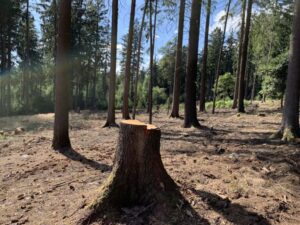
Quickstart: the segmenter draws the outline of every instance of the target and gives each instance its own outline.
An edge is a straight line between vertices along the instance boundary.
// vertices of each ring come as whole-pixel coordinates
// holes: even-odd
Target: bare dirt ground
[[[194,212],[181,208],[187,216],[194,217],[194,224],[234,224],[238,225],[257,224],[300,224],[300,143],[287,144],[277,140],[267,139],[280,126],[281,114],[277,104],[267,104],[262,104],[257,108],[248,109],[249,113],[241,115],[229,110],[220,110],[215,114],[199,114],[199,121],[210,129],[183,129],[181,120],[168,118],[165,112],[154,114],[154,124],[162,129],[161,153],[164,164],[168,172],[178,185],[182,194]],[[71,139],[74,150],[64,155],[51,149],[53,114],[4,118],[0,119],[0,154],[0,224],[30,224],[34,225],[65,224],[97,195],[97,190],[110,173],[118,135],[118,128],[102,128],[106,114],[82,112],[81,114],[71,114]],[[124,210],[124,216],[131,219],[121,224],[186,224],[170,218],[170,222],[162,221],[155,215],[144,220],[143,213],[131,213],[135,210]],[[12,133],[18,127],[22,127],[26,130],[17,135]],[[147,122],[147,115],[139,115],[138,119]]]

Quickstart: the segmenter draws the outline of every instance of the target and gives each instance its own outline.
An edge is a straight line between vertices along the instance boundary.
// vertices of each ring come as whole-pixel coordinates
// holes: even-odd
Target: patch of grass
[[[216,109],[231,109],[233,104],[233,100],[229,99],[224,99],[226,100],[217,100],[216,103]],[[213,105],[213,102],[207,102],[206,105],[206,109],[212,109]],[[250,105],[250,101],[244,101],[245,107],[248,107]]]
[[[216,103],[216,109],[231,109],[233,104],[233,100],[229,99],[224,99],[226,100],[221,99],[223,100],[217,100]],[[157,105],[153,105],[153,111],[159,109],[159,111],[167,111],[169,106],[170,113],[172,109],[172,104],[168,105],[167,103],[165,104]],[[207,102],[206,105],[206,110],[211,110],[213,105],[213,102]],[[184,111],[184,103],[180,103],[179,107],[179,111],[182,112]],[[250,101],[245,100],[244,103],[245,107],[247,107],[252,104],[251,103]],[[199,108],[199,102],[197,101],[196,107]]]
[[[7,139],[6,135],[2,134],[0,134],[0,141],[6,140]]]

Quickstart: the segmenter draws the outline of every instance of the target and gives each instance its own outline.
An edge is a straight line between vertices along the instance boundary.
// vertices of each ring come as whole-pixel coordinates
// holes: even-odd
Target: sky
[[[157,30],[155,52],[158,59],[162,57],[158,50],[162,47],[169,41],[173,39],[177,35],[178,29],[178,12],[174,16],[172,21],[165,19],[163,14],[158,14],[158,20],[160,20]],[[119,0],[119,16],[118,23],[119,27],[118,34],[118,49],[121,50],[121,38],[124,34],[128,33],[129,20],[130,16],[130,0]],[[214,30],[215,28],[219,27],[223,30],[224,24],[221,18],[226,14],[225,9],[228,1],[219,0],[212,6],[212,12],[210,22],[210,31]],[[201,20],[199,44],[199,52],[202,50],[204,43],[205,21],[206,17],[206,7],[202,7],[201,14]],[[238,30],[240,19],[239,13],[233,14],[233,16],[229,18],[227,30],[228,35],[232,30],[235,32]],[[185,45],[188,41],[188,31],[190,20],[190,4],[187,3],[186,6],[185,17],[184,37],[183,39]],[[142,13],[141,9],[144,4],[144,0],[137,0],[136,9],[136,18],[141,22]],[[240,9],[235,7],[237,0],[232,1],[231,9],[237,12]],[[149,56],[145,56],[144,66],[147,66],[149,61]],[[179,3],[178,5],[178,10],[179,12]]]
[[[173,39],[177,35],[178,18],[178,14],[176,13],[173,18],[175,19],[172,21],[164,19],[162,14],[158,15],[158,19],[163,20],[163,22],[159,24],[157,32],[156,43],[156,49],[158,49],[165,45],[168,41]],[[119,30],[118,34],[120,39],[124,34],[128,33],[128,29],[130,13],[130,0],[120,0],[119,7]],[[223,22],[219,20],[225,15],[225,9],[228,1],[222,1],[218,1],[219,3],[213,5],[212,13],[210,23],[210,32],[217,27],[223,28]],[[199,46],[199,50],[203,48],[203,43],[205,27],[206,12],[206,8],[202,7],[201,17],[201,21]],[[184,43],[186,44],[188,40],[188,32],[190,12],[190,4],[187,4],[186,6],[184,36]],[[232,29],[236,31],[238,27],[240,16],[236,15],[229,19],[227,32],[231,31]],[[144,0],[137,0],[136,11],[136,18],[141,20],[142,14],[141,9],[144,3]],[[232,7],[233,9],[237,0],[233,0]],[[179,3],[178,6],[179,9]]]
[[[173,17],[172,15],[172,20],[164,18],[164,14],[158,14],[158,19],[159,23],[157,29],[155,52],[156,58],[160,59],[162,55],[157,51],[162,47],[169,41],[173,39],[177,35],[178,17],[178,11]],[[130,14],[130,8],[131,0],[119,0],[119,7],[118,30],[118,52],[121,48],[121,39],[128,31],[129,22]],[[225,9],[228,1],[220,0],[215,1],[213,0],[213,4],[211,17],[210,22],[210,31],[214,30],[217,26],[223,29],[223,21],[220,20],[225,14]],[[232,31],[236,32],[238,30],[240,18],[239,11],[240,9],[236,7],[236,2],[239,0],[233,0],[231,8],[235,13],[229,18],[228,25],[226,33],[228,34]],[[201,13],[199,47],[199,53],[203,47],[205,27],[206,12],[206,8],[202,7]],[[184,37],[183,39],[185,46],[188,41],[188,32],[190,12],[190,5],[189,3],[186,4],[185,19]],[[38,31],[40,34],[40,21],[39,14],[36,12],[35,7],[39,0],[30,0],[31,7],[31,11],[35,19],[35,24]],[[144,4],[144,0],[136,0],[136,16],[135,18],[141,21],[142,13],[141,9]],[[144,65],[142,66],[147,66],[149,61],[149,56],[145,55],[144,58]],[[105,0],[105,3],[111,8],[111,0]],[[120,67],[119,65],[120,57],[118,57],[117,70],[119,71]],[[111,19],[111,10],[109,11],[109,16]],[[179,12],[179,2],[178,4],[178,10]]]

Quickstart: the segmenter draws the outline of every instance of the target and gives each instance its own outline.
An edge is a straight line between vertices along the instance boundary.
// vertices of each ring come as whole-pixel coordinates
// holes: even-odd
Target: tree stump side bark
[[[167,173],[163,165],[160,154],[160,144],[161,130],[152,125],[147,125],[136,120],[125,120],[120,123],[120,131],[117,149],[115,155],[113,169],[108,179],[101,189],[99,195],[90,207],[91,211],[84,221],[92,221],[97,217],[101,216],[101,212],[113,210],[119,210],[124,207],[131,207],[139,205],[149,205],[157,203],[168,202],[168,198],[173,198],[178,193],[176,184]],[[85,224],[83,221],[81,224]]]

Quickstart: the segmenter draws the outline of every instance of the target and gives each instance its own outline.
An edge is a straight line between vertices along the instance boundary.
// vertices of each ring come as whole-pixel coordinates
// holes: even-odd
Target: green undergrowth
[[[233,104],[233,100],[229,99],[225,99],[227,100],[217,100],[216,103],[216,109],[231,109]],[[206,108],[207,110],[212,109],[213,105],[213,102],[207,102],[206,104]],[[250,104],[250,101],[244,101],[245,108],[246,106],[247,108]]]

